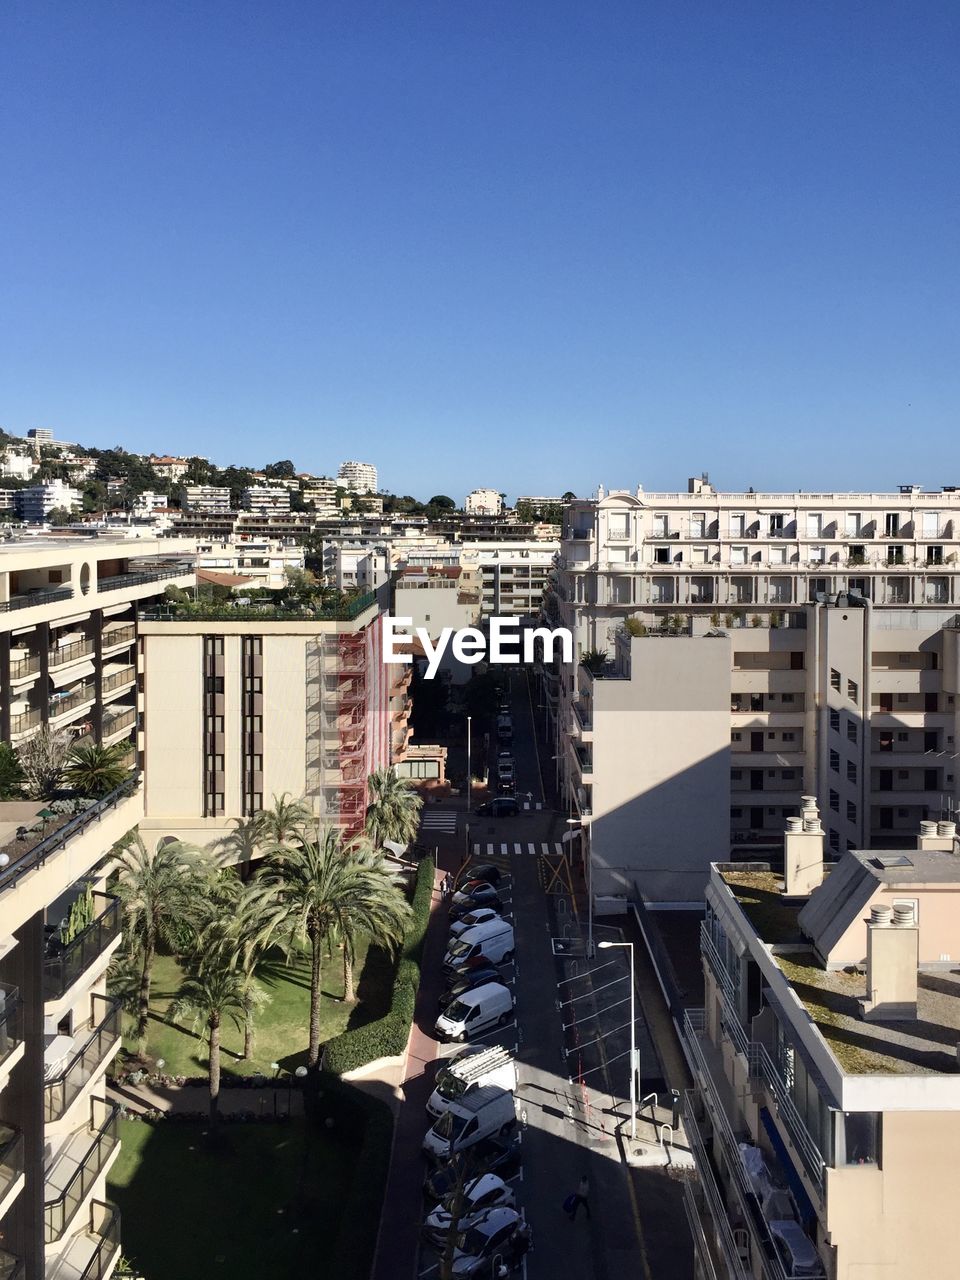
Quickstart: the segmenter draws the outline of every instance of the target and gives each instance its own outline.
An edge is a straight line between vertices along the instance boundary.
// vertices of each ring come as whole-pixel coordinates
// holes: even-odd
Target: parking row
[[[505,859],[492,859],[469,865],[447,888],[450,935],[443,963],[443,987],[434,1034],[444,1043],[433,1091],[427,1103],[428,1129],[421,1148],[426,1162],[419,1276],[424,1280],[438,1276],[445,1258],[451,1275],[472,1280],[496,1280],[524,1270],[531,1240],[522,1205],[522,1141],[515,1101],[520,1034],[516,1019],[512,881]]]

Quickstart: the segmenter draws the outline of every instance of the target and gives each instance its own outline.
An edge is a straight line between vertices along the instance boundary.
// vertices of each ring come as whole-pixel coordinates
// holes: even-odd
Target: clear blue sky
[[[346,456],[377,462],[384,486],[423,497],[490,484],[510,492],[591,491],[596,484],[677,487],[705,468],[722,487],[888,487],[904,481],[960,483],[957,443],[960,219],[960,5],[950,2],[542,0],[223,0],[5,1],[0,16],[0,425],[17,432],[38,424],[87,443],[207,454],[222,464],[292,457],[300,467],[329,472]]]

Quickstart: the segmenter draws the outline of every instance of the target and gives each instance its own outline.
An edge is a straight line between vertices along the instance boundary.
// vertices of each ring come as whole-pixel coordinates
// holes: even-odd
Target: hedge
[[[378,1234],[368,1226],[380,1220],[391,1154],[393,1122],[389,1107],[385,1103],[362,1092],[336,1076],[323,1072],[317,1080],[318,1092],[314,1122],[321,1123],[327,1114],[348,1124],[360,1119],[363,1124],[363,1140],[353,1171],[349,1188],[341,1206],[341,1229],[337,1237],[328,1273],[340,1280],[369,1280]]]
[[[398,1056],[404,1053],[413,1019],[420,974],[419,963],[430,912],[434,880],[434,861],[426,857],[419,865],[411,906],[413,914],[405,936],[394,980],[390,1010],[380,1019],[346,1031],[328,1041],[324,1047],[323,1064],[325,1070],[338,1075],[357,1069],[380,1058]]]

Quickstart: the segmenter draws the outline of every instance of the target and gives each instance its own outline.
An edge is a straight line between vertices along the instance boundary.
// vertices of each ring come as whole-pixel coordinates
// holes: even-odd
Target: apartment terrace
[[[165,602],[161,608],[141,611],[140,617],[143,622],[184,623],[202,621],[228,622],[266,622],[309,623],[316,621],[346,622],[355,620],[367,610],[377,605],[376,592],[367,592],[349,601],[325,606],[319,601],[312,605],[302,605],[292,608],[267,603],[239,606],[227,602],[220,604],[200,602]]]

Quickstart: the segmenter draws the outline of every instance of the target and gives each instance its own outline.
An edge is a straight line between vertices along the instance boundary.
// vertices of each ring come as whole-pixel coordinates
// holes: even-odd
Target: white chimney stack
[[[900,903],[892,908],[887,905],[873,905],[867,925],[867,949],[866,998],[860,1001],[861,1016],[866,1020],[915,1020],[917,1015],[919,932],[912,903]]]
[[[952,852],[955,846],[956,832],[956,822],[944,821],[922,820],[920,824],[920,829],[916,842],[917,851],[943,851]]]
[[[821,884],[823,877],[824,834],[815,797],[803,796],[800,817],[788,818],[784,844],[784,894],[788,897],[806,897]]]

